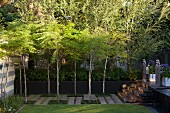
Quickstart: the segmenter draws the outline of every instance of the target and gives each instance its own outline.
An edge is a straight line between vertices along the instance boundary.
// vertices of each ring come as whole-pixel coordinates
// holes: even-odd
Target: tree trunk
[[[4,89],[5,99],[6,97],[6,92],[8,79],[9,66],[10,65],[9,61],[9,57],[8,59],[8,63],[6,73],[5,80]]]
[[[4,63],[2,63],[2,73],[1,86],[1,90],[0,88],[1,92],[1,98],[3,95],[3,84],[4,72]]]
[[[25,64],[25,56],[23,54],[23,60],[22,60],[24,71],[24,83],[25,87],[24,85],[25,89],[25,101],[27,104],[27,86],[26,77]]]
[[[47,68],[48,80],[48,95],[50,95],[50,78],[49,75],[50,77],[49,72],[50,74],[49,66],[49,62],[48,60]]]
[[[58,51],[57,52],[57,57],[56,55],[57,65],[57,100],[59,103],[59,64]]]
[[[74,73],[74,88],[75,96],[77,92],[76,81],[76,59],[75,61],[75,65],[74,63],[75,68]]]
[[[108,55],[105,60],[105,64],[103,77],[103,93],[105,93],[105,82],[106,72],[108,59]]]
[[[2,96],[3,91],[2,93],[3,85],[3,77],[1,80],[0,86],[1,84],[0,88],[1,86],[0,90],[1,94],[0,95],[1,98]],[[2,74],[3,74],[3,73],[2,72]]]
[[[6,102],[5,93],[4,89],[5,91],[4,78],[4,65],[5,65],[3,61],[2,66],[2,75],[1,88],[1,97],[4,102],[3,105],[4,110],[6,107]]]
[[[20,61],[19,65],[20,71],[20,95],[22,95],[22,68],[21,70],[22,66],[21,68],[21,63]],[[22,62],[22,57],[21,55],[21,60]]]
[[[89,100],[90,102],[91,92],[91,80],[92,68],[92,55],[90,55],[90,62],[89,75],[89,93],[88,91],[89,96]]]

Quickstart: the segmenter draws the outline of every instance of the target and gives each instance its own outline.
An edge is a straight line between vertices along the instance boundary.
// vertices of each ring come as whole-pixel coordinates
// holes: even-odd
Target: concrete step
[[[30,100],[31,101],[37,101],[40,97],[42,95],[36,95],[35,97]]]
[[[41,104],[46,98],[47,97],[42,97],[33,104],[35,105],[41,105]]]
[[[118,92],[118,96],[121,98],[124,103],[127,103],[125,102],[130,103],[136,102],[136,101],[129,98],[128,98],[127,94],[126,96],[123,92]]]
[[[41,104],[43,105],[47,105],[48,104],[50,100],[52,100],[53,97],[49,97]]]
[[[110,96],[106,96],[105,99],[108,104],[115,104],[115,103]]]
[[[84,100],[89,100],[89,99],[93,101],[96,101],[97,99],[98,98],[94,95],[96,94],[91,94],[91,97],[89,94],[85,94],[84,96]]]
[[[112,98],[116,104],[122,104],[123,102],[118,98],[116,94],[110,94]]]
[[[99,100],[101,104],[107,104],[105,98],[103,97],[98,97]]]

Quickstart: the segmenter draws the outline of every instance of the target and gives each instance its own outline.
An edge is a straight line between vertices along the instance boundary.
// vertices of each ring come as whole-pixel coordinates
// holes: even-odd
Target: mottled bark
[[[105,82],[106,72],[108,59],[108,55],[105,60],[105,64],[103,77],[103,93],[105,93]]]
[[[22,66],[20,61],[19,65],[20,71],[20,95],[22,95]],[[22,62],[22,55],[20,58]]]
[[[25,63],[25,56],[23,54],[22,65],[23,63],[24,75],[24,82],[25,94],[25,102],[27,102],[27,87],[26,76]]]
[[[59,103],[59,63],[58,52],[57,50],[57,54],[56,58],[57,62],[56,61],[57,69],[57,100]]]
[[[76,85],[77,87],[76,82],[76,74],[77,62],[75,60],[74,66],[75,70],[74,71],[74,90],[75,96],[77,93],[77,89]]]
[[[89,93],[88,91],[89,96],[89,100],[90,102],[91,92],[91,82],[92,70],[92,55],[90,55],[90,62],[89,75]]]

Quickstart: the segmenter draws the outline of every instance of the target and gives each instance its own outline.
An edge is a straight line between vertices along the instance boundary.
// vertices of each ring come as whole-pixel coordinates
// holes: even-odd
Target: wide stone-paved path
[[[87,94],[86,94],[82,97],[69,97],[66,95],[60,95],[59,100],[63,100],[68,102],[66,103],[69,105],[79,105],[83,102],[81,101],[89,101],[87,100],[95,101],[99,101],[101,105],[102,104],[122,104],[123,102],[118,98],[116,94],[105,95],[97,96],[95,94],[91,94],[91,96],[90,96]],[[28,97],[28,101],[35,101],[34,105],[46,105],[52,100],[56,100],[57,102],[57,97],[42,97],[39,95],[29,95]]]

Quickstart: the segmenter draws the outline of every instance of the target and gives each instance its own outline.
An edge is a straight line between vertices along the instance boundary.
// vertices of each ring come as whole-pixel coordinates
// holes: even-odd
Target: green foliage
[[[32,70],[30,69],[26,69],[27,76],[27,80],[30,81],[47,81],[47,71],[44,69],[36,69]],[[56,80],[56,76],[55,72],[49,74],[52,76],[49,76],[53,79],[51,80]],[[15,72],[16,76],[16,80],[19,80],[19,70],[16,70]],[[23,72],[22,70],[22,74],[23,76]]]
[[[127,74],[120,68],[117,67],[115,68],[111,71],[107,70],[109,71],[106,71],[106,80],[127,80]]]
[[[58,25],[56,21],[54,21],[52,22],[44,24],[46,25],[40,24],[41,26],[37,30],[38,34],[37,32],[38,38],[35,40],[37,40],[41,43],[38,44],[40,45],[42,49],[54,49],[56,45],[60,40],[61,34],[60,36],[61,31],[63,28],[63,26],[59,24]]]
[[[140,76],[141,74],[142,76],[142,74],[141,70],[131,69],[130,70],[127,76],[129,80],[134,80],[141,79]]]
[[[58,6],[58,2],[55,0],[40,0],[42,1],[36,0],[32,1],[28,0],[15,0],[15,4],[14,2],[15,7],[17,7],[19,11],[19,15],[21,16],[22,20],[26,21],[26,22],[30,21],[34,22],[37,21],[46,22],[53,21],[55,19],[54,15],[56,11],[57,11],[59,7]]]
[[[93,70],[92,77],[92,81],[102,81],[103,77],[103,70],[101,69],[96,69],[98,70]]]
[[[155,74],[155,64],[152,64],[149,68],[150,74]]]
[[[77,81],[87,81],[88,79],[88,71],[84,69],[78,69],[77,72]]]
[[[161,0],[157,1],[149,0],[118,0],[114,1],[106,0],[84,0],[80,1],[74,0],[62,0],[58,1],[54,0],[36,0],[32,1],[28,0],[16,0],[15,5],[18,9],[21,19],[14,21],[15,15],[11,14],[9,6],[4,8],[0,16],[0,23],[6,21],[4,16],[7,12],[9,15],[7,20],[12,21],[8,25],[5,30],[0,31],[0,38],[9,43],[0,44],[0,51],[4,53],[3,56],[6,55],[11,56],[16,55],[29,54],[38,50],[39,54],[46,56],[47,60],[52,59],[53,62],[58,61],[64,57],[66,57],[70,60],[77,61],[83,59],[89,59],[94,65],[97,61],[105,59],[106,57],[111,58],[117,58],[118,56],[127,59],[128,64],[131,64],[144,58],[147,58],[157,52],[162,48],[167,47],[169,36],[169,28],[166,26],[169,22],[169,7],[167,7],[167,1]],[[132,80],[137,78],[132,69],[127,76],[121,70],[116,68],[113,72],[109,71],[105,79],[112,80],[128,79]],[[73,80],[73,70],[65,70],[61,68],[60,75],[59,72],[61,62],[58,62],[58,72],[56,73],[56,69],[50,71],[50,80],[56,80],[55,75],[60,76],[60,80]],[[31,77],[28,78],[31,80],[48,80],[44,70],[34,71],[36,72],[28,72]],[[87,80],[88,73],[86,70],[78,69],[77,74],[78,80]],[[98,70],[94,70],[92,74],[92,80],[102,80],[102,72]],[[167,31],[162,33],[161,30]],[[15,9],[13,6],[11,10]]]
[[[169,49],[170,45],[170,38],[169,40],[170,32],[170,28],[169,24],[170,20],[169,10],[170,12],[169,2],[167,1],[162,5],[161,6],[160,15],[158,20],[153,27],[155,30],[154,29],[154,33],[159,39],[159,40],[163,41],[163,45],[160,47],[165,50],[168,49]]]
[[[141,74],[137,71],[135,71],[135,76],[133,75],[129,75],[120,68],[114,68],[112,71],[108,70],[106,72],[106,80],[112,81],[113,80],[134,80],[133,77],[138,76]],[[28,69],[26,70],[27,76],[27,80],[30,81],[47,81],[47,73],[46,69]],[[60,70],[60,81],[73,81],[74,79],[74,70],[64,67],[63,66]],[[77,73],[77,81],[87,81],[88,79],[88,71],[82,68],[79,68],[78,66]],[[95,81],[102,81],[103,77],[103,69],[99,68],[95,70],[93,70],[92,76],[92,80]],[[56,69],[50,69],[50,80],[52,81],[56,81]],[[19,80],[19,72],[18,68],[15,72],[16,76],[16,80]],[[23,76],[23,72],[22,70],[22,74]]]
[[[24,101],[23,97],[17,96],[13,95],[15,96],[9,96],[5,98],[7,99],[4,99],[0,100],[0,108],[2,111],[0,112],[5,113],[14,113],[17,109],[18,111],[19,107],[21,107],[22,104],[23,106]],[[5,109],[3,109],[4,107],[4,105],[6,105]]]
[[[68,23],[68,25],[66,25],[64,31],[62,35],[63,39],[61,42],[62,46],[63,44],[62,48],[64,49],[64,55],[69,57],[70,59],[75,60],[80,60],[82,56],[81,52],[82,53],[84,52],[83,50],[83,46],[82,46],[84,43],[86,36],[87,34],[88,36],[88,32],[86,30],[80,31],[81,30],[77,30],[73,27],[75,27],[75,24],[71,23]]]
[[[2,36],[7,43],[4,43],[0,45],[1,48],[6,51],[6,55],[8,56],[11,55],[9,56],[15,55],[19,55],[31,53],[35,51],[33,40],[31,38],[31,32],[32,24],[26,24],[20,21],[15,21],[10,23],[9,22],[7,29],[3,31],[3,35]]]
[[[160,51],[160,49],[163,43],[161,39],[155,34],[154,34],[157,29],[159,29],[158,25],[156,28],[157,23],[159,19],[160,13],[161,8],[162,10],[161,4],[165,3],[164,2],[163,0],[157,1],[147,1],[139,0],[138,1],[134,1],[131,5],[126,7],[126,9],[130,12],[126,13],[126,17],[128,17],[126,22],[127,26],[126,25],[127,30],[126,30],[130,37],[130,39],[128,42],[128,47],[127,45],[128,53],[128,62],[129,64],[133,63],[137,61],[141,61],[144,58],[149,58],[152,54],[153,56],[156,52]]]
[[[1,7],[0,8],[0,25],[3,25],[8,26],[6,24],[9,22],[11,22],[17,19],[19,19],[19,14],[18,16],[17,9],[13,6],[15,5],[10,4],[6,4]]]
[[[169,68],[167,69],[165,69],[161,75],[163,77],[165,77],[170,78],[170,72]]]
[[[74,79],[74,72],[72,71],[68,71],[65,69],[60,69],[60,81],[65,81],[63,80],[69,81],[73,81]]]

